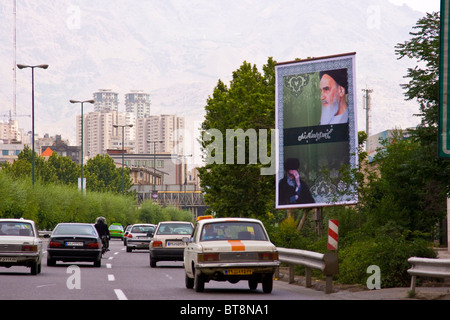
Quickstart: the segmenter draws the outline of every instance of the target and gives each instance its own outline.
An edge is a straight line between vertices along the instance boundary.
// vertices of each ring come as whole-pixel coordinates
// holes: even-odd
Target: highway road
[[[295,285],[290,285],[283,281],[274,281],[274,288],[271,294],[264,294],[260,284],[255,291],[249,290],[247,281],[242,281],[236,284],[225,282],[212,282],[206,283],[204,292],[198,293],[191,289],[186,289],[184,281],[184,270],[182,262],[158,262],[157,268],[150,268],[148,250],[139,250],[127,253],[121,240],[110,240],[110,251],[103,256],[101,268],[96,268],[90,263],[66,263],[58,262],[56,266],[50,267],[46,266],[46,255],[42,267],[42,272],[36,276],[30,275],[28,268],[22,267],[0,268],[0,300],[157,300],[220,300],[224,301],[261,300],[290,300],[329,299],[331,295],[326,295],[322,292],[312,289],[308,289]]]

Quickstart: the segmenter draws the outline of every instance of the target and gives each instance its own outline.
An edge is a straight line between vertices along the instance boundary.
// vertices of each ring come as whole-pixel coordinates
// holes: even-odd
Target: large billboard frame
[[[441,0],[440,19],[440,62],[439,97],[440,95],[439,104],[439,125],[438,153],[440,158],[449,159],[450,157],[450,119],[449,115],[450,111],[450,103],[449,99],[450,83],[449,79],[450,71],[450,56],[449,52],[450,48],[450,14],[449,10],[450,4],[450,0]]]
[[[358,140],[356,114],[357,109],[355,67],[355,52],[337,55],[278,63],[275,66],[275,125],[277,130],[276,145],[276,209],[310,208],[327,206],[356,204],[358,199],[356,182],[352,179],[343,178],[343,172],[350,172],[358,166]],[[330,98],[330,89],[340,98]],[[332,110],[327,121],[323,120],[328,110]],[[335,105],[343,105],[345,101],[346,107],[341,109]]]

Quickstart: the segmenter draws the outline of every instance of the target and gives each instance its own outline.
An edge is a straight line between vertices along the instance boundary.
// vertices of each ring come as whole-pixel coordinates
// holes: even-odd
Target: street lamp
[[[29,65],[17,64],[18,69],[31,68],[32,70],[32,184],[34,188],[35,180],[35,152],[34,135],[35,137],[34,128],[34,68],[48,69],[48,65],[47,64],[35,65],[33,66]]]
[[[155,191],[156,185],[156,151],[156,143],[162,143],[165,141],[161,140],[147,140],[147,143],[153,143],[154,163],[153,161],[153,165],[154,169],[153,186],[153,191]]]
[[[122,127],[122,195],[124,195],[124,128],[127,127],[132,127],[134,126],[130,124],[128,125],[113,125],[113,127],[118,128],[118,127]]]
[[[182,155],[182,156],[184,159],[184,204],[183,209],[186,210],[186,192],[187,178],[187,174],[186,157],[191,157],[194,155],[190,154],[188,155]]]
[[[78,103],[82,104],[81,105],[81,191],[83,194],[83,159],[83,134],[84,127],[83,124],[83,104],[85,103],[89,103],[94,104],[95,102],[95,100],[85,100],[83,101],[73,100],[72,99],[68,101],[73,104]]]

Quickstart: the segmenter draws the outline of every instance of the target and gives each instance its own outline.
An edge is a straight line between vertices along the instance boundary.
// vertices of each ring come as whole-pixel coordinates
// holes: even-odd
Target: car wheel
[[[49,257],[47,257],[47,266],[55,266],[56,262],[55,260]]]
[[[128,246],[127,247],[126,251],[128,252],[132,252],[132,248]]]
[[[194,288],[194,279],[187,276],[189,275],[185,274],[185,282],[186,288],[190,289]]]
[[[203,292],[204,290],[204,288],[205,282],[201,273],[195,273],[194,284],[194,288],[196,292]]]
[[[156,266],[156,262],[157,262],[154,258],[153,260],[150,254],[150,267],[155,268]]]
[[[263,292],[266,293],[271,293],[273,288],[273,278],[271,274],[264,277],[262,283]]]
[[[98,259],[94,261],[94,267],[101,267],[101,257],[99,258]]]
[[[250,279],[248,282],[250,290],[256,290],[257,288],[258,283],[256,279]]]
[[[39,272],[40,268],[40,264],[38,262],[34,262],[31,266],[31,274],[33,275],[37,275]]]

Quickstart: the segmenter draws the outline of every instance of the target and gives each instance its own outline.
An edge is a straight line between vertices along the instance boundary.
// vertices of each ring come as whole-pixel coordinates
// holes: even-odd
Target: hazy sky
[[[388,0],[396,5],[400,5],[405,4],[409,6],[413,9],[424,12],[440,11],[440,0]]]

